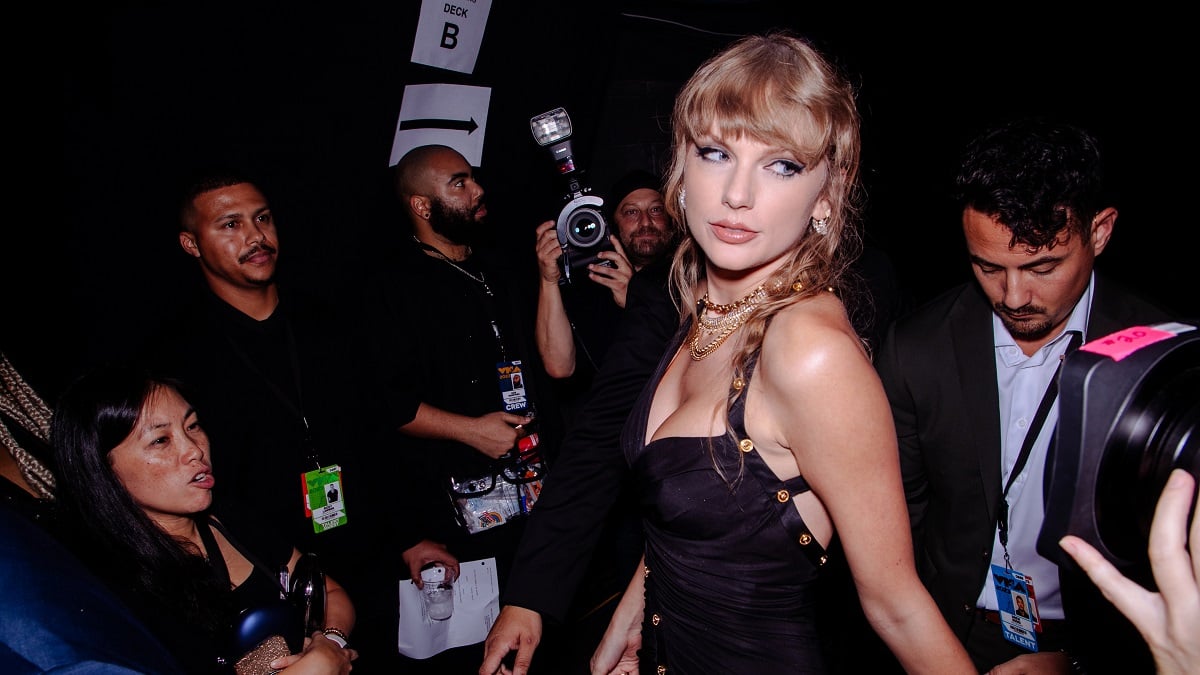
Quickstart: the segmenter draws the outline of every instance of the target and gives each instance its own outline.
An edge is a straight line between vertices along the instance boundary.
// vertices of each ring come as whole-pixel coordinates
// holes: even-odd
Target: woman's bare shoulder
[[[777,360],[800,368],[806,364],[819,368],[823,362],[851,359],[857,361],[867,357],[861,340],[853,328],[840,301],[831,293],[823,293],[792,305],[779,312],[764,335],[763,348],[764,361]]]

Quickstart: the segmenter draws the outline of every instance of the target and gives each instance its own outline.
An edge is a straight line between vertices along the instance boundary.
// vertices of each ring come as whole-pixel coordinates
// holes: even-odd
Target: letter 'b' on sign
[[[447,22],[444,26],[443,37],[441,47],[448,49],[455,49],[457,45],[457,36],[459,29],[457,25]]]
[[[473,73],[486,27],[492,0],[457,0],[453,3],[442,0],[423,0],[411,60],[411,62],[468,74]]]

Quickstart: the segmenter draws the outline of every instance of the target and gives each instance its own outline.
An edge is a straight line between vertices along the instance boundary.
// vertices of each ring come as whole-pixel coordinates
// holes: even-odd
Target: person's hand
[[[466,435],[464,442],[492,459],[498,459],[513,449],[518,439],[526,433],[522,427],[532,422],[535,418],[529,415],[519,415],[503,412],[494,412],[475,418],[464,431]]]
[[[542,634],[542,620],[539,612],[516,606],[506,605],[501,610],[484,643],[484,660],[478,671],[479,675],[493,675],[500,673],[504,675],[524,675],[528,670]],[[515,649],[516,654],[511,671],[503,665],[503,659]]]
[[[335,642],[328,639],[321,631],[317,631],[305,640],[305,646],[300,653],[277,659],[269,664],[271,668],[292,675],[326,675],[330,674],[347,675],[352,669],[351,661],[358,657],[357,651],[351,648],[343,648]]]
[[[1132,622],[1150,647],[1159,675],[1180,675],[1200,673],[1200,542],[1200,517],[1193,517],[1189,535],[1187,521],[1190,504],[1200,511],[1200,494],[1196,493],[1196,480],[1184,469],[1175,469],[1171,473],[1158,501],[1149,534],[1148,550],[1152,573],[1160,592],[1150,592],[1126,577],[1092,546],[1078,537],[1069,534],[1060,540],[1060,546],[1079,564],[1108,600]]]
[[[545,221],[536,228],[536,253],[539,265],[540,277],[543,282],[557,284],[561,276],[561,271],[558,260],[562,253],[562,247],[558,239],[555,221]]]
[[[611,234],[609,238],[614,247],[613,251],[602,251],[597,254],[598,258],[611,261],[615,264],[616,268],[594,263],[588,265],[589,277],[595,282],[609,288],[616,304],[621,308],[625,308],[628,285],[634,271],[633,266],[628,259],[618,238]]]
[[[608,622],[608,627],[592,655],[592,675],[638,675],[637,652],[642,646],[642,628],[641,615],[625,609],[642,608],[641,602],[627,603],[631,593],[627,590],[624,597]]]
[[[424,588],[420,573],[422,568],[431,563],[438,563],[446,568],[448,577],[452,581],[458,578],[459,572],[459,560],[449,552],[445,545],[439,542],[425,539],[406,550],[402,553],[402,559],[409,572],[411,578],[418,588]]]
[[[987,672],[987,675],[1070,675],[1071,671],[1070,661],[1067,655],[1058,651],[1049,651],[1036,653],[1023,654],[1003,663],[997,665]]]
[[[642,638],[640,621],[634,621],[624,625],[614,617],[596,649],[590,661],[591,675],[637,675],[639,671],[638,651],[641,646]]]

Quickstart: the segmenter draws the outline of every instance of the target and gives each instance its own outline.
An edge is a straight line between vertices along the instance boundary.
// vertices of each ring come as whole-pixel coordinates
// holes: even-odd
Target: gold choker
[[[692,359],[698,361],[706,357],[717,349],[738,329],[745,324],[746,319],[755,307],[768,297],[764,283],[746,296],[734,302],[726,304],[711,303],[706,292],[700,303],[697,325],[693,328],[689,343],[689,351]],[[707,333],[712,336],[704,346],[700,344],[701,336]],[[710,312],[721,314],[719,318],[712,318],[706,315]]]
[[[703,307],[703,311],[709,311],[722,314],[727,314],[739,309],[747,305],[755,305],[759,303],[765,295],[765,282],[747,295],[740,299],[728,304],[720,304],[709,302],[707,291],[701,300]]]

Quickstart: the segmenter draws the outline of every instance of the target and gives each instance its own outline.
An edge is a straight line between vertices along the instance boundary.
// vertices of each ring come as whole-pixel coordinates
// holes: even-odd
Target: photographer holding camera
[[[596,261],[585,265],[588,281],[568,278],[573,264],[564,254],[572,252],[570,243],[562,241],[555,221],[546,221],[537,227],[536,252],[540,271],[536,328],[537,346],[549,375],[557,379],[570,416],[575,413],[571,403],[585,392],[610,342],[613,327],[624,308],[629,281],[633,274],[658,261],[664,261],[663,273],[675,246],[677,229],[666,214],[658,178],[647,171],[634,169],[617,181],[610,192],[608,202],[612,207],[605,216],[615,225],[616,233],[607,235],[612,250],[597,243]],[[578,366],[578,351],[583,352],[590,368],[583,372]]]
[[[537,253],[540,275],[536,336],[538,348],[557,393],[572,434],[591,439],[590,443],[576,442],[571,446],[596,457],[601,455],[595,444],[616,446],[620,426],[657,357],[656,350],[663,348],[675,321],[667,319],[661,346],[652,340],[639,340],[639,346],[654,354],[644,370],[633,376],[638,385],[622,388],[610,378],[601,385],[597,374],[615,340],[620,340],[628,292],[632,312],[641,315],[647,311],[632,307],[649,296],[659,300],[654,311],[673,319],[674,313],[667,296],[667,278],[678,230],[667,216],[658,178],[645,170],[631,170],[613,185],[604,215],[617,234],[608,236],[612,246],[595,253],[599,261],[586,266],[588,280],[581,274],[564,284],[564,274],[570,274],[570,250],[560,241],[554,220],[538,226]],[[623,480],[619,496],[614,496],[596,544],[588,548],[587,584],[581,584],[565,611],[563,628],[542,655],[557,673],[583,673],[642,551],[641,524],[636,500]],[[576,344],[585,353],[586,363],[577,366]],[[623,363],[629,357],[619,353],[614,359]]]

